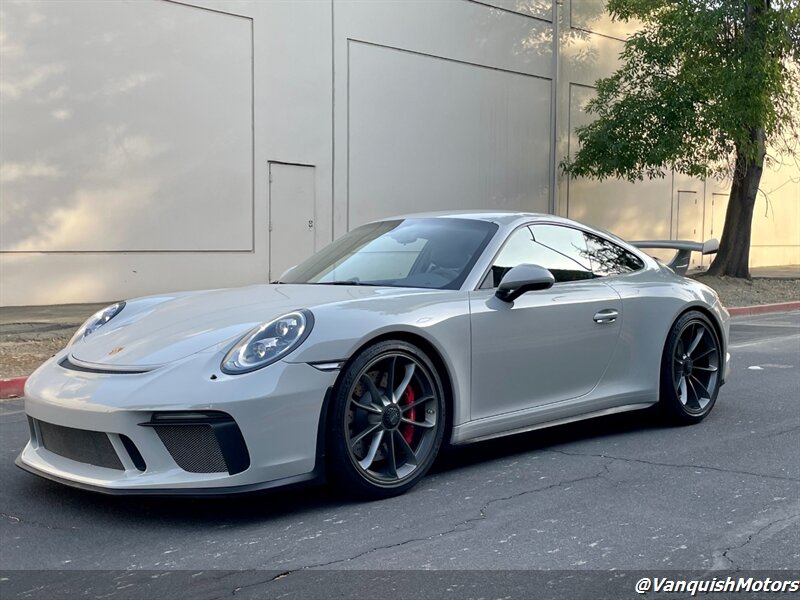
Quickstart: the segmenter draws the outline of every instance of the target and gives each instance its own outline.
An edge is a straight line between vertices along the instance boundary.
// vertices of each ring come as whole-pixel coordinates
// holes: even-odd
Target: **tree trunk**
[[[737,149],[736,164],[719,250],[707,273],[711,275],[750,279],[749,264],[749,255],[754,207],[763,171],[765,152],[765,135],[762,128],[753,131],[751,136],[757,147],[757,155],[755,159],[746,157],[741,149]]]

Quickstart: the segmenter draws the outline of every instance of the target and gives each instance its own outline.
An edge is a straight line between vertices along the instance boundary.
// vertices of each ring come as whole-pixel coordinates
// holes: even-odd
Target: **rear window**
[[[618,245],[592,234],[585,233],[587,247],[586,254],[591,263],[593,275],[600,277],[618,275],[635,271],[643,268],[644,264],[637,256]]]

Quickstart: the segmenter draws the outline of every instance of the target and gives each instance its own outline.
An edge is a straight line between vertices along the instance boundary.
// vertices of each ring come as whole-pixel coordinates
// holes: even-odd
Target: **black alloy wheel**
[[[691,311],[681,316],[672,327],[666,343],[662,360],[660,403],[663,410],[673,419],[683,423],[695,423],[705,418],[714,406],[720,388],[722,363],[720,343],[715,328],[705,315],[697,311]]]
[[[424,476],[432,464],[442,443],[446,413],[442,384],[435,367],[426,354],[414,345],[397,339],[378,343],[365,349],[347,365],[334,391],[331,419],[332,423],[329,447],[330,475],[335,485],[347,494],[364,498],[384,498],[405,492]]]

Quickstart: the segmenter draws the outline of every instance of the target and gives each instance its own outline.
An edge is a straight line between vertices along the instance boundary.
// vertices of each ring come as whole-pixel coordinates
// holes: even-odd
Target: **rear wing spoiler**
[[[678,274],[683,275],[687,272],[689,266],[690,258],[692,252],[699,252],[704,255],[714,254],[718,252],[719,246],[718,240],[714,239],[710,239],[704,242],[695,242],[684,240],[651,240],[635,241],[629,242],[634,246],[641,249],[673,249],[677,251],[675,255],[667,265]]]

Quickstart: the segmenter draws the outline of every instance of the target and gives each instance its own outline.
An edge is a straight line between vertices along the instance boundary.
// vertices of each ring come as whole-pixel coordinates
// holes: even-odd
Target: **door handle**
[[[605,309],[596,313],[593,318],[596,323],[600,324],[611,323],[615,321],[619,315],[619,311],[612,309]]]

